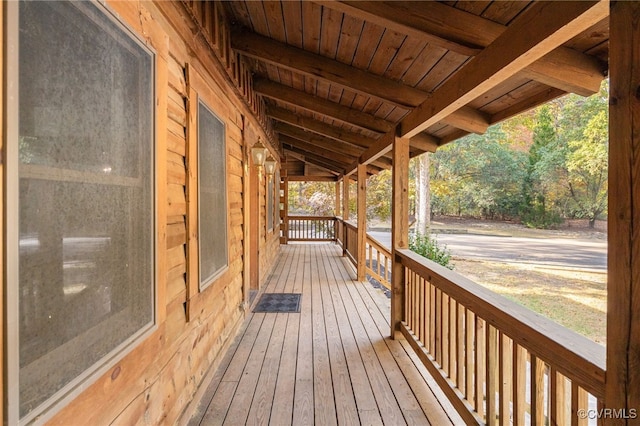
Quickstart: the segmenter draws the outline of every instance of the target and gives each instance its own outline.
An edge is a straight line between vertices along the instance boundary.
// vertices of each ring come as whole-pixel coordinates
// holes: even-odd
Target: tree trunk
[[[423,235],[427,234],[430,224],[430,165],[429,153],[423,153],[418,159],[416,170],[416,217],[415,232]]]

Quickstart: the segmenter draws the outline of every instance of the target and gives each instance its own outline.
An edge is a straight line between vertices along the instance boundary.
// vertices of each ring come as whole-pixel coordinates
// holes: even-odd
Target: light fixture
[[[251,147],[251,153],[252,159],[255,165],[260,168],[264,165],[267,152],[267,148],[260,142],[260,138],[258,138],[258,142]]]
[[[276,165],[276,161],[270,154],[267,159],[264,161],[264,165],[266,173],[268,176],[272,176],[274,174]]]

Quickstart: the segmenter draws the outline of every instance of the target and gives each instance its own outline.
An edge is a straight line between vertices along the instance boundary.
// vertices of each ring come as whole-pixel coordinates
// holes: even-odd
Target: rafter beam
[[[412,87],[322,56],[296,47],[285,44],[249,31],[237,31],[232,34],[232,48],[246,56],[320,80],[335,83],[366,96],[375,95],[400,107],[409,108],[418,104],[424,100],[423,92]]]
[[[345,167],[340,165],[333,162],[327,162],[326,159],[307,153],[300,149],[293,147],[284,147],[285,154],[290,155],[304,162],[309,163],[336,173],[340,174],[344,172]]]
[[[467,12],[436,2],[329,1],[317,1],[315,2],[349,15],[423,40],[431,44],[468,56],[474,56],[492,43],[506,31],[506,26]],[[603,67],[598,59],[574,50],[560,46],[539,59],[522,71],[527,77],[556,88],[586,96],[596,93],[604,76]]]
[[[279,139],[281,143],[296,147],[305,150],[305,151],[328,159],[334,161],[345,164],[350,164],[357,156],[346,154],[335,149],[328,152],[326,147],[317,145],[316,143],[311,143],[301,139],[281,134],[280,133]]]
[[[418,149],[425,152],[430,152],[435,153],[440,144],[440,140],[437,138],[432,136],[425,133],[419,133],[410,139],[410,146]]]
[[[432,97],[415,109],[403,119],[400,125],[400,137],[412,137],[434,124],[482,94],[493,88],[581,32],[608,16],[608,2],[545,2],[535,3],[514,21],[493,43],[472,59],[459,71],[434,92]],[[535,32],[529,29],[536,28]]]
[[[353,90],[366,96],[371,96],[409,110],[419,105],[429,97],[429,93],[380,76],[363,71],[346,64],[268,38],[248,31],[240,32],[234,32],[233,45],[235,50],[255,59],[333,84],[337,84],[348,90]],[[442,119],[443,123],[464,129],[476,133],[483,133],[488,126],[484,114],[469,107],[465,107],[459,111],[452,112],[450,116]]]
[[[326,99],[297,90],[290,87],[267,80],[258,78],[254,80],[254,91],[260,95],[304,109],[313,113],[317,113],[349,125],[363,129],[379,133],[386,133],[396,126],[395,125],[383,119],[374,116],[330,101]]]
[[[368,148],[373,141],[371,138],[333,126],[327,124],[309,117],[304,117],[286,109],[270,106],[267,110],[267,115],[277,121],[285,123],[304,129],[311,131],[338,141],[343,141],[364,148]]]
[[[273,127],[275,132],[310,143],[326,150],[327,154],[334,152],[354,157],[358,157],[363,152],[364,148],[355,146],[324,137],[312,132],[307,131],[289,124],[278,122]]]

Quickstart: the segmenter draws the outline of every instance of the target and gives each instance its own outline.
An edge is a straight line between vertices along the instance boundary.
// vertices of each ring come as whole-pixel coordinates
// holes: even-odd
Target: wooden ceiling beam
[[[284,147],[285,153],[286,155],[290,155],[295,158],[299,159],[300,161],[320,167],[337,174],[343,174],[345,167],[325,159],[306,152],[300,149],[293,147]]]
[[[348,90],[352,90],[364,95],[374,97],[409,110],[419,105],[429,97],[429,93],[387,78],[358,69],[346,64],[268,38],[248,31],[236,31],[233,35],[233,48],[244,55],[283,68],[326,82],[339,85]],[[484,114],[469,107],[465,107],[459,111],[454,111],[450,117],[442,118],[444,123],[457,127],[463,124],[463,129],[477,133],[482,129],[486,130],[487,126]]]
[[[308,130],[338,141],[343,141],[364,148],[368,148],[372,143],[374,139],[336,127],[309,117],[305,117],[283,108],[269,106],[267,110],[267,115],[275,120],[279,122],[286,123],[304,129]]]
[[[437,138],[425,133],[419,133],[410,139],[410,146],[418,149],[424,152],[435,152],[442,142]]]
[[[363,147],[356,146],[340,141],[322,136],[316,133],[304,130],[298,127],[286,123],[276,122],[273,127],[275,132],[313,144],[325,149],[330,153],[333,151],[347,155],[357,157],[364,151]]]
[[[315,1],[318,3],[351,16],[418,38],[440,47],[468,56],[475,56],[483,49],[491,44],[507,30],[506,26],[467,12],[438,2],[393,2],[371,1]],[[598,92],[601,81],[605,78],[603,66],[598,59],[574,50],[560,46],[532,63],[523,72],[526,77],[565,91],[587,96]]]
[[[488,115],[480,111],[470,107],[464,106],[448,116],[443,120],[446,124],[471,133],[482,134],[486,132],[490,124],[489,117]]]
[[[494,42],[473,58],[461,69],[434,92],[432,97],[408,114],[400,123],[400,137],[412,137],[451,114],[484,93],[493,88],[578,34],[606,17],[609,12],[608,1],[600,2],[543,2],[535,3],[514,21]]]
[[[249,31],[237,31],[232,34],[232,48],[246,56],[292,71],[320,80],[335,83],[366,96],[374,95],[396,105],[408,109],[424,101],[425,94],[420,90],[372,73],[353,67],[349,65],[260,35]]]
[[[356,157],[334,151],[327,155],[327,150],[314,144],[288,136],[280,134],[279,138],[284,147],[285,145],[303,150],[307,153],[315,155],[324,158],[328,161],[331,161],[337,164],[344,165],[349,165]]]
[[[379,133],[386,133],[395,127],[395,124],[369,114],[341,105],[320,97],[309,94],[303,91],[297,90],[287,86],[264,79],[255,78],[253,87],[255,92],[263,96],[301,108],[313,113],[317,113],[341,122],[350,125],[363,129]]]

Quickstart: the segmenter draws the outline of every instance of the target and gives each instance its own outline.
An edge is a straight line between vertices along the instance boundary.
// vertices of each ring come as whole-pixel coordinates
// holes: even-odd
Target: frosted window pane
[[[108,355],[138,331],[153,323],[153,251],[154,217],[152,160],[153,126],[152,56],[93,4],[85,3],[22,1],[20,5],[19,66],[19,295],[19,411],[22,418]]]
[[[207,285],[212,277],[228,264],[227,256],[226,181],[225,165],[226,161],[225,148],[225,137],[224,124],[200,101],[198,115],[198,158],[199,180],[199,239],[200,251],[199,255],[200,271],[200,286]]]

